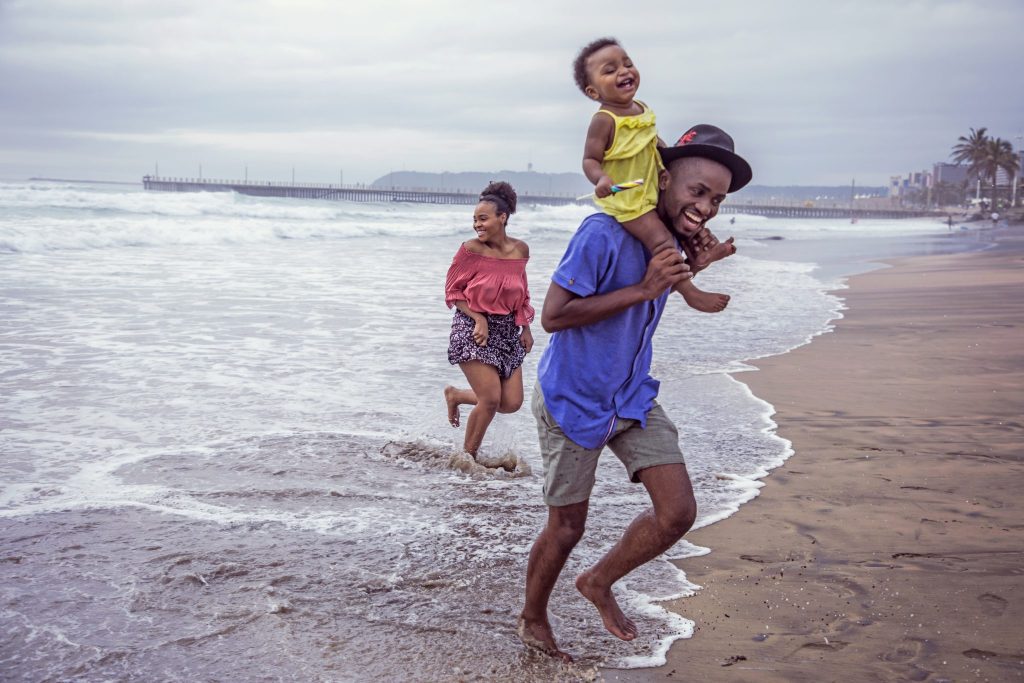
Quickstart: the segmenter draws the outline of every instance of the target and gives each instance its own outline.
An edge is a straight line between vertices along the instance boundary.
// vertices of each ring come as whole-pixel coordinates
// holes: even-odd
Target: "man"
[[[548,600],[567,558],[583,534],[598,457],[606,444],[625,465],[631,481],[644,484],[653,506],[633,520],[615,546],[576,579],[577,589],[597,607],[607,630],[628,642],[637,636],[636,626],[620,609],[610,589],[617,580],[671,547],[691,528],[696,516],[696,504],[675,427],[655,400],[660,384],[649,375],[653,335],[673,285],[694,275],[677,250],[664,250],[651,258],[641,244],[605,213],[587,217],[571,240],[552,278],[542,311],[542,325],[552,336],[539,365],[533,401],[545,471],[544,493],[549,512],[547,523],[531,549],[526,578],[526,600],[517,629],[524,643],[570,662],[572,657],[558,648],[547,615]],[[735,153],[731,137],[712,125],[695,125],[672,146],[660,150],[666,167],[659,177],[658,213],[686,245],[694,236],[707,235],[705,223],[716,215],[725,195],[746,185],[753,176],[749,164]]]

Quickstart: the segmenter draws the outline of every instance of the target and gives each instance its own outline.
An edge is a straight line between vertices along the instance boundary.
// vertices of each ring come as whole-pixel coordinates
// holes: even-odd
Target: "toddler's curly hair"
[[[586,87],[590,84],[586,70],[586,62],[588,58],[598,51],[608,46],[613,45],[621,47],[621,44],[614,38],[608,37],[604,37],[595,40],[584,46],[578,53],[573,63],[573,73],[576,84],[580,90],[586,94]]]

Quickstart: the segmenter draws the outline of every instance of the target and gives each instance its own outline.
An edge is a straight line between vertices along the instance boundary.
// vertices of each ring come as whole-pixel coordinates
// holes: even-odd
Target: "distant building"
[[[932,186],[932,174],[926,171],[915,171],[909,173],[905,178],[901,176],[894,176],[890,178],[889,189],[890,197],[901,198],[905,196],[912,190],[925,190]]]
[[[902,195],[904,179],[900,176],[891,176],[889,180],[889,197],[899,197]]]
[[[933,167],[932,175],[934,184],[941,182],[954,185],[958,185],[968,180],[968,167],[965,165],[953,164],[942,162],[938,162]]]
[[[1011,174],[1008,174],[1004,169],[1000,168],[997,172],[996,183],[1000,186],[1004,185],[1009,186],[1011,183]],[[1018,179],[1020,179],[1022,166],[1024,168],[1024,151],[1018,151],[1018,163],[1016,173]]]

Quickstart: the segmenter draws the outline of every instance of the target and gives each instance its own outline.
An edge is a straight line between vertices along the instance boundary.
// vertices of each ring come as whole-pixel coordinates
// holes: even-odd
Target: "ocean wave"
[[[188,193],[160,193],[114,186],[92,187],[43,183],[0,183],[0,234],[0,253],[38,253],[63,250],[84,250],[129,247],[187,246],[247,244],[285,240],[330,240],[382,236],[430,237],[464,234],[470,238],[472,206],[440,206],[397,203],[382,204],[252,197],[230,192]],[[577,206],[526,206],[515,217],[514,234],[528,237],[535,232],[571,233],[592,208]]]

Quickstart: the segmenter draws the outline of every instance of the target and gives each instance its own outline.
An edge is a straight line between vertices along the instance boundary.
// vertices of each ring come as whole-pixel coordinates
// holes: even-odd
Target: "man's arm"
[[[666,249],[652,257],[641,282],[607,293],[581,297],[553,282],[550,286],[544,302],[541,319],[542,327],[549,333],[561,330],[588,325],[610,317],[636,304],[654,299],[679,282],[692,277],[689,267],[675,249]]]

